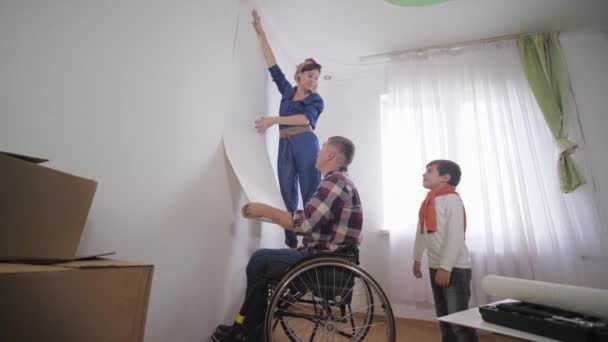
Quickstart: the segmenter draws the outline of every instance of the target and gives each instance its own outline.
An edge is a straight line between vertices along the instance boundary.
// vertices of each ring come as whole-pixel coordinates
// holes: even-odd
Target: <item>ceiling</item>
[[[608,31],[608,0],[452,0],[434,5],[419,7],[398,7],[382,0],[256,0],[255,2],[273,46],[279,45],[289,58],[298,61],[308,57],[315,57],[324,67],[324,73],[339,74],[362,65],[359,57],[403,50],[447,45],[487,38],[523,33],[549,31]]]

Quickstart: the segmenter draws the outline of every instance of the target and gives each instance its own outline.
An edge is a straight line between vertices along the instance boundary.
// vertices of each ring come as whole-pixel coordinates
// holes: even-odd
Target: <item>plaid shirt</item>
[[[362,220],[362,210],[359,195],[354,185],[347,175],[345,166],[326,174],[312,198],[307,203],[304,210],[299,210],[293,213],[294,233],[304,236],[303,241],[304,248],[312,252],[333,251],[348,244],[359,245],[361,240]]]

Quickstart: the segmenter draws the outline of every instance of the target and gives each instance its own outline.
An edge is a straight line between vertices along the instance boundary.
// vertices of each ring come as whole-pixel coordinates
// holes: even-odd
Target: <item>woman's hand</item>
[[[253,21],[252,22],[254,28],[261,42],[264,58],[269,68],[276,65],[276,60],[273,53],[269,43],[267,39],[261,23],[261,19],[256,10],[254,9],[252,12]]]
[[[266,116],[265,116],[255,121],[255,128],[257,129],[258,133],[263,133],[270,127],[276,123],[276,117]]]
[[[263,35],[264,33],[261,22],[261,19],[256,10],[254,9],[252,12],[253,21],[252,23],[255,30],[258,35]]]

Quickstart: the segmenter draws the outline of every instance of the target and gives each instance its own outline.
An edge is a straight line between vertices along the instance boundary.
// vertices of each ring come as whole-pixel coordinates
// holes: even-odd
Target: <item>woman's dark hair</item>
[[[294,74],[294,80],[299,83],[299,74],[304,72],[313,70],[317,70],[321,73],[321,65],[316,62],[313,58],[307,58],[304,62],[298,65]],[[316,85],[315,88],[309,92],[316,93]]]
[[[321,71],[322,66],[316,62],[313,58],[307,58],[305,61],[298,66],[298,72],[302,72],[314,70],[318,70],[320,73]]]

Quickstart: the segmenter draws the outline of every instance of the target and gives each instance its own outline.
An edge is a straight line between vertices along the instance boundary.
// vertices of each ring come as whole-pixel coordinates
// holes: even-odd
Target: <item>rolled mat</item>
[[[599,318],[608,319],[608,290],[559,284],[505,277],[493,275],[487,275],[482,280],[482,289],[489,295],[500,298],[506,298],[566,310]]]

